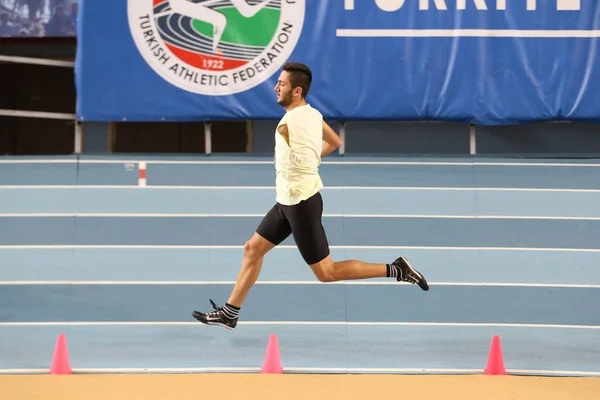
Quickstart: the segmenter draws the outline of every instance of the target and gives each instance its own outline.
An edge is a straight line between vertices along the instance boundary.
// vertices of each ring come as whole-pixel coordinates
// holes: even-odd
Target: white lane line
[[[447,368],[366,368],[356,367],[350,368],[320,367],[303,367],[283,366],[284,373],[353,373],[357,374],[364,373],[376,373],[417,374],[421,373],[432,374],[484,374],[484,368],[463,369]],[[109,374],[166,373],[259,373],[262,367],[188,367],[176,368],[166,367],[162,368],[150,367],[146,368],[142,367],[123,368],[119,367],[109,368],[72,368],[72,374]],[[507,374],[514,375],[536,375],[581,376],[600,376],[600,372],[590,371],[544,370],[506,369]],[[49,374],[49,368],[19,368],[9,369],[0,369],[0,374]]]
[[[251,160],[149,160],[106,159],[102,160],[52,159],[1,159],[0,164],[112,164],[137,164],[144,162],[148,165],[261,165],[273,165],[273,161]],[[455,162],[449,161],[357,161],[347,160],[343,161],[323,160],[321,165],[365,165],[432,166],[489,166],[510,167],[514,166],[521,167],[600,167],[599,163],[575,163],[521,162],[489,162],[481,161],[463,162],[459,161]]]
[[[87,218],[260,218],[264,217],[265,213],[0,213],[0,218],[64,218],[68,217]],[[393,218],[422,219],[503,219],[529,220],[572,220],[599,221],[600,217],[582,216],[530,216],[498,215],[455,215],[421,214],[322,214],[326,218]]]
[[[13,281],[0,281],[0,285],[103,285],[153,285],[157,286],[166,285],[234,285],[236,281],[126,281],[112,281],[108,280],[88,281],[83,280],[79,281],[64,280],[46,281],[22,280],[17,280]],[[530,287],[553,288],[573,288],[600,289],[600,284],[570,284],[516,283],[474,282],[429,282],[430,286],[500,287]],[[386,281],[358,281],[336,282],[323,283],[318,281],[257,281],[255,285],[330,285],[353,286],[408,285],[408,283],[388,280]]]
[[[173,250],[177,249],[184,250],[210,249],[213,250],[242,250],[244,245],[76,245],[68,244],[66,245],[0,245],[0,250],[23,250],[42,249],[46,250],[69,249],[112,249],[145,250],[162,250],[166,249]],[[507,251],[562,252],[600,253],[600,248],[548,248],[504,247],[463,247],[441,246],[386,246],[352,245],[347,246],[341,245],[331,245],[329,249],[361,249],[384,250],[429,250],[472,251]],[[288,249],[297,250],[297,247],[293,245],[280,245],[275,249]]]
[[[558,329],[591,330],[600,330],[600,326],[590,325],[545,324],[507,323],[456,323],[450,322],[446,323],[436,322],[357,322],[335,321],[240,321],[237,325],[260,326],[370,326],[405,327],[443,327],[452,328],[456,327],[475,328],[517,328]],[[0,327],[51,327],[102,326],[195,326],[201,329],[208,328],[196,321],[186,322],[172,321],[168,322],[138,321],[140,322],[124,321],[80,321],[76,322],[72,321],[50,321],[46,322],[0,322]]]
[[[0,190],[54,190],[63,189],[86,190],[123,189],[134,190],[244,190],[275,190],[275,186],[217,186],[195,185],[149,185],[144,187],[133,185],[0,185]],[[386,191],[390,190],[399,191],[472,191],[483,192],[487,191],[500,192],[504,191],[525,192],[576,193],[600,193],[600,189],[577,189],[555,188],[527,188],[493,187],[438,187],[430,186],[420,187],[398,186],[327,186],[322,189],[323,191],[334,190],[377,190]]]

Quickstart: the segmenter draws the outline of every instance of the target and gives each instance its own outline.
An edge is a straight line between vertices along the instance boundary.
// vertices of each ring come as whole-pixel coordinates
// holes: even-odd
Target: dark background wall
[[[477,154],[509,154],[520,153],[555,154],[582,154],[600,153],[600,126],[591,124],[555,123],[503,126],[471,126],[467,124],[440,122],[409,122],[384,121],[380,122],[350,122],[346,124],[346,139],[344,149],[347,154],[470,154],[470,134],[474,128]],[[124,122],[102,123],[83,123],[83,151],[95,153],[114,152],[163,153],[206,153],[204,123],[140,123]],[[76,114],[76,93],[73,68],[0,62],[0,109],[37,111]],[[73,120],[0,116],[0,154],[26,155],[47,154],[69,154],[75,151],[74,139],[75,124]],[[238,153],[242,152],[273,153],[276,121],[213,121],[211,125],[211,152],[216,153]],[[5,55],[74,61],[76,52],[75,38],[18,38],[14,39],[0,39],[0,54]],[[329,121],[335,129],[340,129],[337,121]]]

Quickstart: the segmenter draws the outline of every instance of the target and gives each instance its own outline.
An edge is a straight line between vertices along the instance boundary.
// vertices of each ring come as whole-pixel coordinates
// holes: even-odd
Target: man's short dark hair
[[[283,67],[283,70],[289,73],[289,78],[293,89],[299,86],[302,90],[302,97],[305,99],[309,91],[312,81],[312,73],[310,69],[307,65],[301,63],[291,62],[286,62]]]

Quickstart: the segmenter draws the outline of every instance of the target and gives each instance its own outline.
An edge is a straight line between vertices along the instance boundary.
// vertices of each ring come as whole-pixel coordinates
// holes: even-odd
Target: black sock
[[[228,303],[227,302],[223,308],[223,310],[224,314],[230,319],[234,319],[238,318],[240,310],[241,309]]]
[[[386,264],[387,270],[387,277],[396,278],[397,278],[398,274],[398,271],[396,266],[390,264]]]

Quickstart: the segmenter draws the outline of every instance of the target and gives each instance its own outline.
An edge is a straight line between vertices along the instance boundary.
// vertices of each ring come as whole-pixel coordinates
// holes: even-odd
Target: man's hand
[[[342,142],[340,138],[327,123],[323,119],[323,143],[321,157],[322,158],[328,155],[340,146]]]

